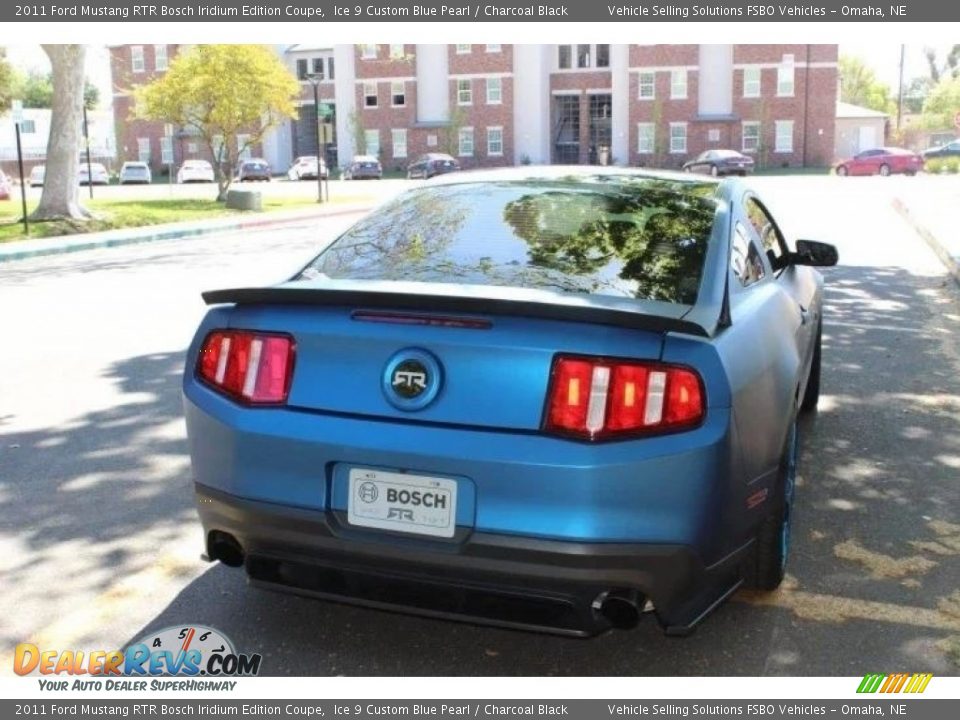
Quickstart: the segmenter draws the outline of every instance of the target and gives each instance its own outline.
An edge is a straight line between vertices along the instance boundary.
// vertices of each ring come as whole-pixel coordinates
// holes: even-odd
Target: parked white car
[[[122,165],[119,176],[119,182],[121,185],[126,184],[150,184],[152,181],[152,173],[147,163],[136,161],[127,161]]]
[[[37,165],[32,168],[29,175],[29,185],[32,187],[42,187],[44,183],[45,173],[45,165]]]
[[[291,165],[287,172],[288,179],[293,181],[302,180],[316,180],[318,175],[318,160],[317,156],[302,156],[296,158]],[[325,180],[329,174],[324,160],[319,160],[319,173]]]
[[[207,160],[186,160],[181,166],[177,174],[177,183],[193,183],[197,182],[210,183],[215,182],[215,176],[213,167]]]
[[[98,185],[109,185],[109,175],[105,166],[100,163],[91,163],[89,167],[90,176],[88,178],[88,166],[84,161],[79,170],[79,181],[81,185],[93,184]]]

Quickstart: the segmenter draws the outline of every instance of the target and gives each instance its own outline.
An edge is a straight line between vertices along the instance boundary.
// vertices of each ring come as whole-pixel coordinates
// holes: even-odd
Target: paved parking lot
[[[263,652],[265,674],[513,675],[855,675],[874,670],[956,674],[960,658],[960,294],[928,247],[890,206],[894,195],[940,192],[939,178],[774,177],[753,179],[789,235],[835,242],[842,265],[828,271],[821,412],[804,423],[795,545],[785,589],[771,596],[738,595],[686,639],[666,639],[651,620],[634,631],[574,640],[413,618],[252,590],[237,570],[200,563],[201,536],[193,507],[179,388],[184,349],[204,309],[198,294],[203,289],[279,280],[302,264],[351,217],[312,221],[286,228],[40,258],[0,266],[0,348],[0,615],[0,673],[10,673],[9,651],[21,640],[59,648],[119,647],[148,630],[192,621],[222,629],[242,650]]]

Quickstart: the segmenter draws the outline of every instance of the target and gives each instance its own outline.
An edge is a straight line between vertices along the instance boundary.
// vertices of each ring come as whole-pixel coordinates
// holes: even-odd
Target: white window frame
[[[639,122],[637,125],[637,150],[638,154],[642,154],[649,155],[655,152],[656,137],[655,132],[655,124],[651,122]]]
[[[361,58],[367,60],[376,59],[378,52],[378,46],[375,44],[361,44]]]
[[[638,75],[638,100],[654,100],[656,93],[656,71],[641,71]],[[649,94],[645,94],[645,89],[649,89]]]
[[[138,160],[141,162],[149,163],[151,159],[151,145],[149,137],[137,137],[138,155]]]
[[[390,85],[391,103],[391,107],[406,107],[406,103],[405,82],[401,80],[399,81],[391,81]],[[396,104],[395,99],[398,95],[403,98],[403,102]],[[396,92],[399,87],[400,93]]]
[[[140,45],[133,45],[131,48],[131,67],[133,73],[143,73],[146,71],[144,50],[144,46]]]
[[[162,45],[154,45],[154,62],[156,72],[162,72],[168,70],[169,65],[168,51],[167,53],[168,46],[164,44]],[[162,59],[162,65],[161,62],[161,57]]]
[[[670,99],[687,99],[688,95],[688,69],[673,69],[671,72],[671,82]]]
[[[760,66],[748,66],[743,69],[743,98],[757,98],[761,97],[762,87],[762,70]],[[755,78],[750,76],[755,74]]]
[[[688,122],[671,122],[669,125],[670,134],[669,138],[670,142],[670,154],[685,154],[687,151],[687,144],[688,140],[687,131]],[[683,132],[682,136],[674,136],[674,130],[682,129]],[[679,143],[675,143],[675,140],[682,140],[682,145]]]
[[[502,104],[502,77],[492,77],[486,79],[486,103],[489,105],[498,105]]]
[[[456,50],[456,54],[470,54],[472,51],[472,44],[458,44],[455,46]]]
[[[464,79],[457,79],[457,104],[461,106],[468,106],[472,105],[472,80],[468,78]]]
[[[775,123],[775,133],[774,152],[781,153],[792,153],[794,149],[793,145],[795,124],[793,120],[777,120]],[[781,143],[781,140],[788,140],[790,144]]]
[[[391,129],[391,142],[393,158],[407,158],[407,131],[404,127],[400,129]]]
[[[487,128],[487,155],[490,157],[502,157],[504,153],[503,128],[502,126],[492,126]],[[498,134],[499,139],[498,140],[499,150],[494,149],[493,135],[494,133]]]
[[[762,127],[760,121],[743,121],[741,125],[741,151],[745,153],[755,153],[760,149]],[[752,129],[748,137],[748,128]],[[748,145],[748,138],[753,142]]]
[[[161,160],[161,165],[173,165],[173,145],[171,136],[163,136],[160,138]]]
[[[20,123],[20,130],[21,134],[36,134],[36,125],[35,120],[31,119],[23,119]]]
[[[782,63],[777,68],[777,97],[793,97],[795,93],[795,69],[794,56],[790,54],[783,55]]]
[[[487,44],[485,47],[485,51],[488,53],[497,53],[501,52],[502,46],[501,44]]]
[[[365,153],[374,157],[379,157],[380,151],[380,133],[379,129],[366,129],[364,132],[365,141],[367,152]],[[370,142],[372,138],[374,142]]]
[[[379,107],[379,96],[378,85],[376,82],[366,81],[363,84],[363,109],[375,109]],[[367,101],[370,97],[374,98],[374,104],[370,105]]]
[[[404,44],[389,44],[389,56],[391,60],[405,59],[405,48]]]
[[[458,155],[461,157],[473,157],[475,152],[475,139],[473,127],[464,127],[459,129],[458,138]],[[465,148],[467,145],[469,149],[469,153]]]

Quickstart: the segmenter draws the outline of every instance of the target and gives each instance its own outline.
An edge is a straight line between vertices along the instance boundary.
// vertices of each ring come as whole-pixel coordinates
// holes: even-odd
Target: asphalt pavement
[[[899,192],[935,192],[937,178],[782,177],[753,180],[788,235],[836,243],[842,265],[827,271],[821,410],[804,421],[794,548],[784,589],[771,595],[738,594],[686,639],[665,638],[650,617],[636,629],[582,641],[423,619],[280,595],[249,588],[240,571],[200,562],[201,534],[194,509],[180,395],[183,353],[203,312],[200,290],[275,281],[293,273],[354,217],[327,218],[276,229],[176,240],[13,262],[0,266],[0,596],[0,673],[10,674],[10,651],[23,640],[55,648],[115,648],[165,626],[198,622],[222,630],[242,651],[263,653],[265,675],[855,675],[878,671],[956,674],[960,663],[960,293],[935,255],[890,203]]]

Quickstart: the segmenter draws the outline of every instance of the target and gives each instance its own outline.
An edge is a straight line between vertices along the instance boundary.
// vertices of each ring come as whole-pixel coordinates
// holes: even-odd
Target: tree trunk
[[[34,220],[73,219],[85,219],[91,216],[78,202],[79,155],[81,144],[81,129],[84,92],[84,73],[85,45],[42,45],[50,60],[53,78],[53,92],[50,133],[47,149],[43,190],[39,205],[30,218]]]

